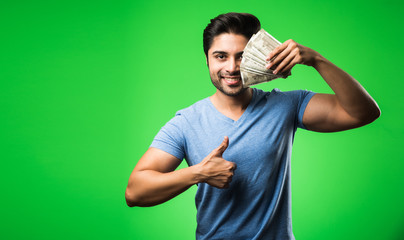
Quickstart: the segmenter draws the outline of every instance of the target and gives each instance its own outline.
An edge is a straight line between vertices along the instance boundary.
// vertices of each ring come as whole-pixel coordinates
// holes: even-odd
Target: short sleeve
[[[311,91],[303,90],[298,91],[300,94],[299,93],[298,109],[297,108],[298,114],[298,127],[303,129],[307,129],[306,128],[303,123],[303,116],[308,103],[311,99],[316,93],[315,93]]]
[[[184,138],[183,132],[181,128],[182,124],[182,115],[178,114],[163,126],[155,137],[150,147],[153,147],[164,151],[176,157],[181,160],[185,157],[184,148],[185,150],[184,143],[185,143]]]

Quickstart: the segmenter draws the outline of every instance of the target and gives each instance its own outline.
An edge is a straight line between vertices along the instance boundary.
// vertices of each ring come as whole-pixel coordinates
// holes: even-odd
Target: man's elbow
[[[365,113],[364,113],[360,119],[361,125],[366,125],[371,123],[377,119],[381,116],[381,111],[377,104],[376,103],[371,107],[369,107]]]
[[[381,116],[381,111],[379,107],[377,105],[374,111],[373,116],[372,116],[373,118],[372,123],[374,121]]]
[[[130,207],[140,206],[141,205],[139,200],[130,188],[129,190],[129,187],[128,187],[125,192],[125,194],[126,204]]]
[[[373,122],[374,121],[380,117],[381,115],[381,111],[379,107],[375,101],[374,105],[369,112],[369,118],[370,122],[369,123]]]

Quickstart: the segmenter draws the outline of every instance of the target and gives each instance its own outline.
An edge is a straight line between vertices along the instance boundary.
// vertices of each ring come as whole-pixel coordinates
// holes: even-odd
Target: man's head
[[[212,82],[217,89],[222,93],[228,96],[238,96],[246,90],[242,85],[240,73],[240,68],[242,53],[247,43],[251,36],[260,30],[260,22],[255,16],[245,13],[226,13],[228,14],[223,14],[211,20],[211,23],[205,28],[203,37],[204,43],[204,49]]]
[[[245,13],[241,13],[229,12],[231,13],[222,14],[210,20],[210,22],[205,29],[203,35],[203,46],[206,57],[210,48],[215,37],[224,33],[232,33],[242,35],[247,39],[250,39],[252,35],[258,32],[261,28],[259,19],[251,14]]]

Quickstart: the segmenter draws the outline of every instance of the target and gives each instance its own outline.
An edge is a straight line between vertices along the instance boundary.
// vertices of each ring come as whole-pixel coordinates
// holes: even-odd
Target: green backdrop
[[[379,104],[383,114],[375,123],[362,128],[339,133],[323,134],[297,130],[292,159],[293,232],[297,239],[364,240],[404,239],[403,146],[401,139],[404,135],[402,106],[403,102],[403,5],[401,1],[379,0],[375,1],[355,0],[325,1],[317,0],[261,1],[255,0],[239,1],[71,1],[3,1],[0,5],[0,71],[1,201],[1,235],[3,239],[193,239],[196,225],[194,199],[195,187],[169,202],[150,208],[130,208],[125,205],[124,194],[128,178],[137,161],[146,150],[157,132],[178,110],[214,93],[205,62],[202,46],[202,33],[209,20],[219,14],[232,11],[253,13],[260,19],[264,28],[282,42],[290,38],[316,50],[358,79]],[[331,92],[314,70],[305,66],[296,66],[291,77],[256,86],[267,91],[277,87],[282,90],[307,89],[319,92]]]

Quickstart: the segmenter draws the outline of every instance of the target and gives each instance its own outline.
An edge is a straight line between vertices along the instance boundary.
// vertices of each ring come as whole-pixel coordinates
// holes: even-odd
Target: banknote
[[[275,65],[268,69],[265,67],[267,63],[266,59],[270,52],[278,46],[282,44],[262,28],[260,31],[252,36],[244,49],[240,69],[243,86],[246,87],[264,82],[267,82],[277,78],[285,78],[290,75],[290,72],[285,74],[273,74],[273,70],[278,66]]]

